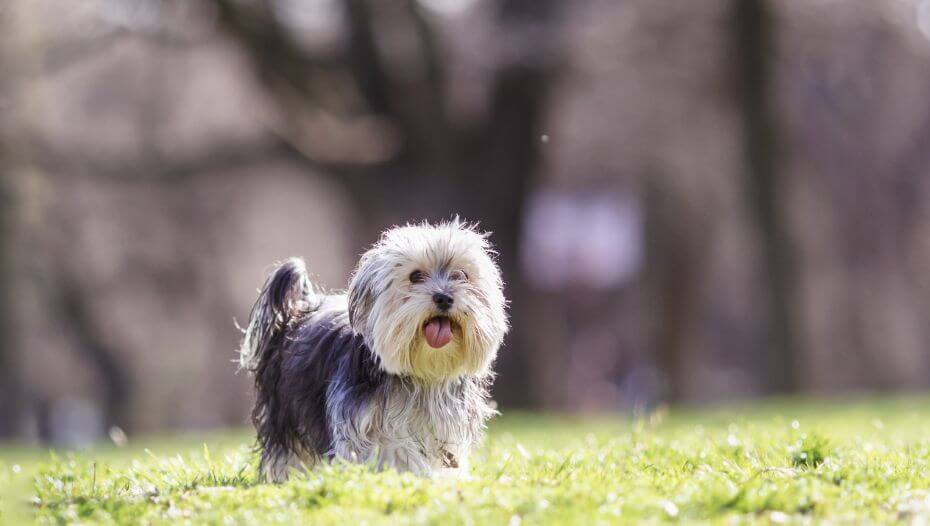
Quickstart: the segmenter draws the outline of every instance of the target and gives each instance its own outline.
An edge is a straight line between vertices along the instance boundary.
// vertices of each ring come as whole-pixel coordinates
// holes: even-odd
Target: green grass
[[[392,472],[374,473],[368,467],[332,463],[280,485],[258,484],[247,432],[150,440],[122,449],[102,447],[82,453],[43,453],[0,449],[0,482],[23,488],[24,509],[42,523],[98,523],[335,524],[602,524],[644,522],[829,522],[850,523],[920,522],[930,520],[930,400],[913,398],[846,403],[777,402],[704,410],[661,411],[640,419],[511,415],[497,419],[484,446],[476,452],[470,480],[428,479]],[[7,496],[5,518],[15,517],[14,507]]]

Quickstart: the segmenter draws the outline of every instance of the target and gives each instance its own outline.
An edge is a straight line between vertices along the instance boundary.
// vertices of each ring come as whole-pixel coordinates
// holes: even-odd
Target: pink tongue
[[[444,317],[437,317],[430,320],[425,327],[424,332],[427,343],[433,348],[440,348],[446,345],[452,340],[453,336],[449,319]]]

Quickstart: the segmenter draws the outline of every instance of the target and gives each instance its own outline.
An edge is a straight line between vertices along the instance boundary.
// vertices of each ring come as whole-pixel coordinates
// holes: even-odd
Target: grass
[[[930,517],[930,400],[913,398],[845,403],[781,402],[704,410],[660,411],[639,419],[562,417],[515,414],[497,419],[484,446],[476,452],[470,480],[427,479],[391,472],[375,473],[366,466],[334,464],[324,466],[281,485],[258,484],[247,432],[147,440],[122,449],[103,446],[81,453],[0,449],[0,483],[22,488],[23,510],[40,523],[92,523],[297,524],[603,524],[644,522],[785,523],[829,521],[843,523],[926,522]],[[7,496],[3,518],[13,523],[15,508]]]

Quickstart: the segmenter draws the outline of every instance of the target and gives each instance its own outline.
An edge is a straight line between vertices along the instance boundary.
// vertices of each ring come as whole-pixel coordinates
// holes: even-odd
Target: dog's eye
[[[467,274],[464,270],[453,270],[449,275],[450,279],[460,281],[467,281],[469,278]]]
[[[423,272],[419,270],[415,270],[409,275],[409,279],[411,283],[422,283],[424,280],[424,276]]]

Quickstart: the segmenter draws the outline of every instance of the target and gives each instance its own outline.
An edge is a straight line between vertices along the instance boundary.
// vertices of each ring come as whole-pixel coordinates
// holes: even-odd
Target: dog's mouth
[[[426,321],[423,326],[424,336],[427,343],[433,348],[437,349],[446,346],[453,338],[453,330],[458,328],[456,322],[445,316],[435,316]]]

